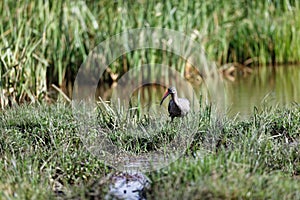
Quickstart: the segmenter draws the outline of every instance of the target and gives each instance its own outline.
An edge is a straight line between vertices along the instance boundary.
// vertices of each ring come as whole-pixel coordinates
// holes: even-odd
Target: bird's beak
[[[160,103],[161,106],[162,104],[165,99],[169,94],[168,90],[167,90],[164,95]]]

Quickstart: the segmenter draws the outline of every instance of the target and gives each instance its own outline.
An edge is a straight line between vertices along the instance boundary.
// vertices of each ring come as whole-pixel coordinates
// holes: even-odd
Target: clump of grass
[[[48,199],[54,197],[56,193],[68,194],[66,189],[72,185],[79,185],[89,182],[91,177],[100,177],[107,172],[104,165],[95,158],[90,156],[85,150],[79,137],[77,134],[78,126],[73,118],[71,107],[60,104],[50,106],[46,105],[25,105],[19,106],[1,113],[0,127],[1,131],[0,151],[1,161],[1,194],[2,198],[9,198],[13,197],[19,199],[29,198],[27,199],[38,198]]]
[[[196,137],[193,144],[194,147],[189,153],[195,157],[185,157],[172,164],[166,169],[151,174],[152,179],[159,181],[154,183],[152,191],[148,194],[153,198],[160,198],[171,199],[175,198],[188,199],[214,199],[218,198],[225,199],[233,199],[237,198],[256,199],[268,198],[275,199],[287,198],[298,199],[300,194],[296,188],[299,187],[298,179],[300,172],[298,167],[300,162],[298,154],[300,130],[299,122],[299,107],[296,106],[292,109],[283,109],[261,110],[256,112],[251,119],[240,121],[235,121],[223,119],[213,122],[205,132],[201,132]],[[280,126],[274,127],[274,123]]]
[[[147,173],[152,181],[152,187],[148,194],[148,198],[160,198],[167,199],[182,198],[233,199],[237,198],[256,199],[268,198],[277,199],[299,199],[299,179],[300,172],[299,163],[300,114],[299,105],[295,105],[288,108],[277,109],[273,108],[256,109],[251,118],[240,120],[234,120],[223,117],[216,118],[202,113],[194,139],[182,157],[165,168]],[[0,158],[0,179],[1,197],[21,199],[45,198],[45,199],[61,197],[66,198],[70,197],[86,199],[103,197],[105,189],[104,181],[107,174],[114,171],[89,153],[80,139],[80,125],[75,119],[70,106],[59,103],[51,105],[25,105],[12,108],[0,113]],[[171,125],[165,131],[170,133],[177,129]],[[103,121],[98,124],[104,127],[110,122]],[[125,143],[120,142],[115,144],[125,147]],[[116,141],[123,139],[119,135]],[[139,148],[143,144],[135,144]],[[128,146],[133,145],[127,142]],[[145,142],[150,144],[150,140]],[[153,145],[157,142],[153,140]]]
[[[205,112],[198,117],[199,113],[190,113],[191,117],[189,118],[184,118],[183,120],[177,119],[175,123],[170,123],[170,119],[166,113],[158,112],[150,114],[141,115],[140,112],[134,111],[139,108],[131,107],[126,108],[124,105],[105,102],[100,98],[98,105],[97,116],[97,120],[100,126],[101,130],[107,132],[107,135],[113,143],[127,151],[135,153],[145,153],[158,150],[171,141],[186,128],[190,130],[193,125],[192,121],[198,121],[200,117],[204,123],[209,117],[209,113]],[[197,123],[195,127],[199,126]]]

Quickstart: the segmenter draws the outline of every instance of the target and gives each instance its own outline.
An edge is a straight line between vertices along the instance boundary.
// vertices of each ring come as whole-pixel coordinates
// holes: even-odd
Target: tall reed
[[[88,54],[97,44],[114,35],[132,28],[157,27],[173,29],[184,33],[200,43],[205,48],[208,58],[221,65],[225,63],[237,62],[247,65],[259,65],[285,63],[300,63],[300,38],[300,6],[297,0],[247,1],[194,1],[186,0],[178,2],[171,0],[163,3],[152,1],[91,1],[87,2],[81,1],[61,0],[55,1],[19,1],[3,0],[0,4],[1,15],[0,19],[1,51],[0,71],[1,79],[1,106],[27,101],[36,101],[45,97],[51,84],[64,88],[71,85],[78,69]],[[148,62],[167,63],[183,74],[185,65],[177,56],[159,51],[140,50],[125,55],[110,66],[112,72],[122,74],[131,68]]]

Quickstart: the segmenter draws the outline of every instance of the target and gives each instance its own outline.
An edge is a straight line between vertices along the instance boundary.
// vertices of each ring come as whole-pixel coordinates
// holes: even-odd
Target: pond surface
[[[226,91],[227,96],[228,104],[229,110],[228,114],[231,116],[238,114],[242,117],[246,117],[253,112],[254,106],[261,108],[265,106],[269,107],[286,106],[290,105],[295,102],[300,104],[300,66],[280,66],[278,67],[263,67],[254,69],[253,73],[245,77],[238,77],[233,81],[225,81]]]
[[[291,103],[300,103],[300,66],[280,66],[278,67],[264,67],[254,68],[251,74],[244,76],[239,76],[229,80],[229,79],[224,78],[225,92],[226,110],[227,116],[232,117],[238,116],[240,118],[246,118],[253,113],[254,107],[260,108],[267,107],[280,107],[293,104]],[[165,90],[166,89],[159,85],[146,85],[132,93],[131,102],[136,106],[140,101],[140,106],[144,111],[149,112],[150,108],[156,107],[156,109],[160,109],[159,104]],[[111,87],[107,85],[101,85],[97,92],[96,96],[100,96],[104,100],[110,100],[112,94],[116,87]],[[186,91],[178,91],[180,97],[187,97]],[[163,105],[165,112],[168,104],[168,100],[167,98]],[[194,89],[200,86],[193,85]]]

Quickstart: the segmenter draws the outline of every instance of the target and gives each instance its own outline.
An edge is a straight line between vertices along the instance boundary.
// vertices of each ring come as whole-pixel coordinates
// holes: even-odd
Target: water
[[[228,117],[233,117],[237,116],[241,118],[246,118],[252,114],[255,107],[259,108],[266,107],[280,107],[289,105],[300,102],[300,66],[281,66],[279,67],[266,67],[254,68],[252,73],[245,76],[241,75],[230,79],[225,77],[224,77],[226,109]],[[159,104],[165,90],[162,86],[153,84],[154,85],[147,85],[138,89],[132,93],[131,100],[133,106],[140,106],[145,113],[146,113],[154,109],[160,109]],[[110,100],[114,87],[110,87],[107,85],[101,85],[96,95],[105,100]],[[178,91],[180,97],[187,97],[186,91]],[[167,112],[166,110],[168,99],[163,103],[163,109]],[[193,87],[196,88],[200,86],[194,84]]]
[[[281,66],[279,67],[268,67],[258,68],[254,69],[253,73],[245,77],[238,77],[233,81],[225,81],[225,84],[227,97],[228,105],[229,111],[228,115],[233,116],[237,114],[241,117],[247,117],[253,112],[254,106],[260,108],[265,106],[270,107],[278,107],[288,106],[295,102],[298,103],[300,102],[300,66]]]

